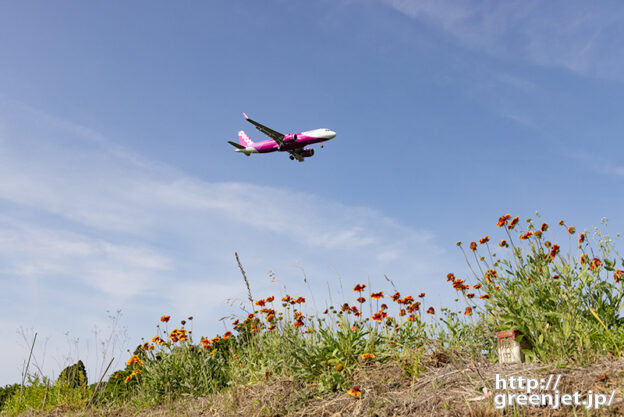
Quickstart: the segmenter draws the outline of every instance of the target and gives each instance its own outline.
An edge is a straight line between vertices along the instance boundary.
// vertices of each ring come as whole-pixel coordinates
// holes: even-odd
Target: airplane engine
[[[312,157],[314,154],[314,149],[308,148],[304,148],[301,154],[303,158]]]

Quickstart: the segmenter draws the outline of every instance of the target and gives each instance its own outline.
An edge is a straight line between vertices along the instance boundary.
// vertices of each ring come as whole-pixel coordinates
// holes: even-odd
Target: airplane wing
[[[246,120],[251,123],[260,131],[271,138],[277,143],[280,148],[284,143],[284,137],[285,135],[281,133],[267,127],[251,119],[244,113],[243,114]]]

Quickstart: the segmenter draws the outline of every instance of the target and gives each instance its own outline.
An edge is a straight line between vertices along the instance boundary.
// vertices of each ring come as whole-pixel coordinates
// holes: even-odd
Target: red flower
[[[498,245],[500,247],[507,247],[509,246],[507,242],[503,239]]]
[[[169,322],[170,318],[170,316],[163,316],[165,315],[161,316],[160,321],[163,322]]]
[[[358,297],[357,300],[359,303],[363,303],[367,300],[363,297]]]
[[[547,231],[549,226],[548,225],[547,223],[543,223],[540,230],[543,232]]]
[[[409,304],[413,302],[414,302],[414,298],[410,295],[408,295],[399,301],[401,301],[401,304]]]
[[[574,234],[575,232],[575,227],[571,226],[569,228],[568,226],[568,231],[570,234]]]
[[[464,315],[472,315],[473,312],[471,307],[469,305],[465,310]]]
[[[425,293],[423,293],[425,292],[421,293],[417,296],[420,298],[424,298],[425,297]]]
[[[622,280],[624,279],[624,270],[616,270],[614,273],[614,279],[616,283],[618,283]]]
[[[232,336],[232,332],[231,331],[227,331],[224,335],[223,338],[226,339],[230,338]]]
[[[266,298],[266,302],[270,302],[269,303],[274,301],[274,296],[270,296]]]
[[[510,214],[506,214],[506,215],[500,217],[497,223],[497,227],[502,227],[506,225],[509,218],[511,218],[511,216]]]
[[[295,300],[293,301],[298,304],[305,303],[305,298],[300,296],[301,297],[299,297]]]
[[[477,250],[477,246],[476,242],[471,242],[470,244],[470,248],[473,252]]]
[[[585,241],[586,235],[585,233],[581,233],[579,236],[579,241],[578,239],[579,246],[579,248],[581,244]]]
[[[520,236],[521,241],[522,240],[525,240],[532,236],[533,234],[533,232],[529,231],[528,232]]]
[[[483,237],[483,238],[479,240],[479,244],[484,244],[488,242],[489,242],[490,239],[489,236],[487,236]]]
[[[454,281],[455,279],[455,277],[453,273],[449,273],[448,275],[447,273],[447,282]]]
[[[479,283],[472,286],[474,287],[471,288],[475,289],[478,289],[482,287],[482,285],[483,284]]]
[[[585,265],[583,264],[589,263],[589,255],[585,254],[581,254],[580,259],[580,260],[581,265]]]
[[[371,293],[371,298],[376,299],[384,298],[384,296],[383,291],[382,291],[375,293]]]
[[[353,291],[360,292],[362,292],[366,287],[366,285],[364,284],[357,284],[353,289]]]
[[[392,300],[396,302],[396,301],[400,299],[400,292],[397,291],[392,297]]]
[[[488,294],[484,294],[479,297],[481,299],[489,299],[490,297],[490,295]]]
[[[559,253],[560,249],[559,245],[553,244],[550,253],[550,257],[554,259],[558,253]]]
[[[466,294],[466,297],[470,299],[475,297],[475,293],[470,293]]]
[[[425,312],[428,314],[435,314],[435,309],[433,307],[429,307],[429,309]]]
[[[599,268],[602,264],[602,263],[599,258],[594,258],[591,263],[590,266],[590,270],[594,271],[595,270]]]
[[[261,300],[257,300],[254,304],[257,306],[261,306],[261,307],[265,306],[266,301],[263,299],[259,299]]]
[[[511,230],[512,229],[516,226],[519,221],[519,216],[517,216],[513,218],[509,224],[508,228]]]
[[[291,300],[290,294],[289,296],[288,294],[283,297],[282,296],[282,301],[285,303],[289,303]]]
[[[293,322],[293,326],[296,327],[300,327],[304,326],[304,322],[301,320],[297,320]]]

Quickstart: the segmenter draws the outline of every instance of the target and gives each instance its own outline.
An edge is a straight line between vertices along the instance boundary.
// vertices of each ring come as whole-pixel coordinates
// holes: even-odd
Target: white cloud
[[[236,182],[209,182],[134,155],[94,132],[9,101],[0,102],[0,208],[0,282],[6,291],[0,298],[9,311],[2,332],[12,332],[20,326],[58,330],[52,340],[68,330],[85,338],[104,311],[122,308],[127,314],[133,344],[141,336],[151,336],[154,320],[162,314],[193,315],[210,329],[219,329],[213,314],[227,312],[222,303],[227,299],[247,297],[232,253],[237,249],[248,271],[253,292],[266,296],[277,289],[265,272],[272,266],[290,291],[305,291],[298,264],[303,266],[313,290],[326,291],[325,281],[335,281],[335,267],[348,285],[371,276],[381,279],[386,272],[397,282],[414,282],[415,277],[430,282],[432,276],[440,276],[448,265],[439,260],[443,254],[430,231],[418,230],[368,208],[350,206],[318,196],[284,188]],[[4,358],[0,358],[0,383],[14,382],[15,372],[9,372]]]
[[[504,2],[489,0],[471,1],[381,0],[409,17],[428,23],[448,34],[462,45],[511,60],[523,60],[542,66],[563,68],[578,74],[603,78],[622,80],[621,69],[624,62],[624,52],[619,46],[624,38],[620,23],[624,15],[624,5],[619,2],[607,2],[598,7],[592,3],[561,1],[549,2],[527,1],[508,1]]]

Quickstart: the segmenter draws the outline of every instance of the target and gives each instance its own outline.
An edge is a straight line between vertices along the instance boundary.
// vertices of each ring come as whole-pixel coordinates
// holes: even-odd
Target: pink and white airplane
[[[314,156],[314,149],[310,148],[306,148],[306,146],[317,143],[321,143],[332,139],[336,136],[335,132],[329,129],[317,129],[295,134],[283,134],[269,128],[251,119],[244,112],[243,115],[246,120],[254,125],[257,129],[271,138],[271,139],[260,142],[253,142],[244,131],[238,132],[239,140],[240,144],[230,141],[227,142],[236,147],[235,152],[241,152],[248,156],[252,153],[267,153],[276,151],[289,152],[291,161],[295,159],[302,163],[306,157]]]

